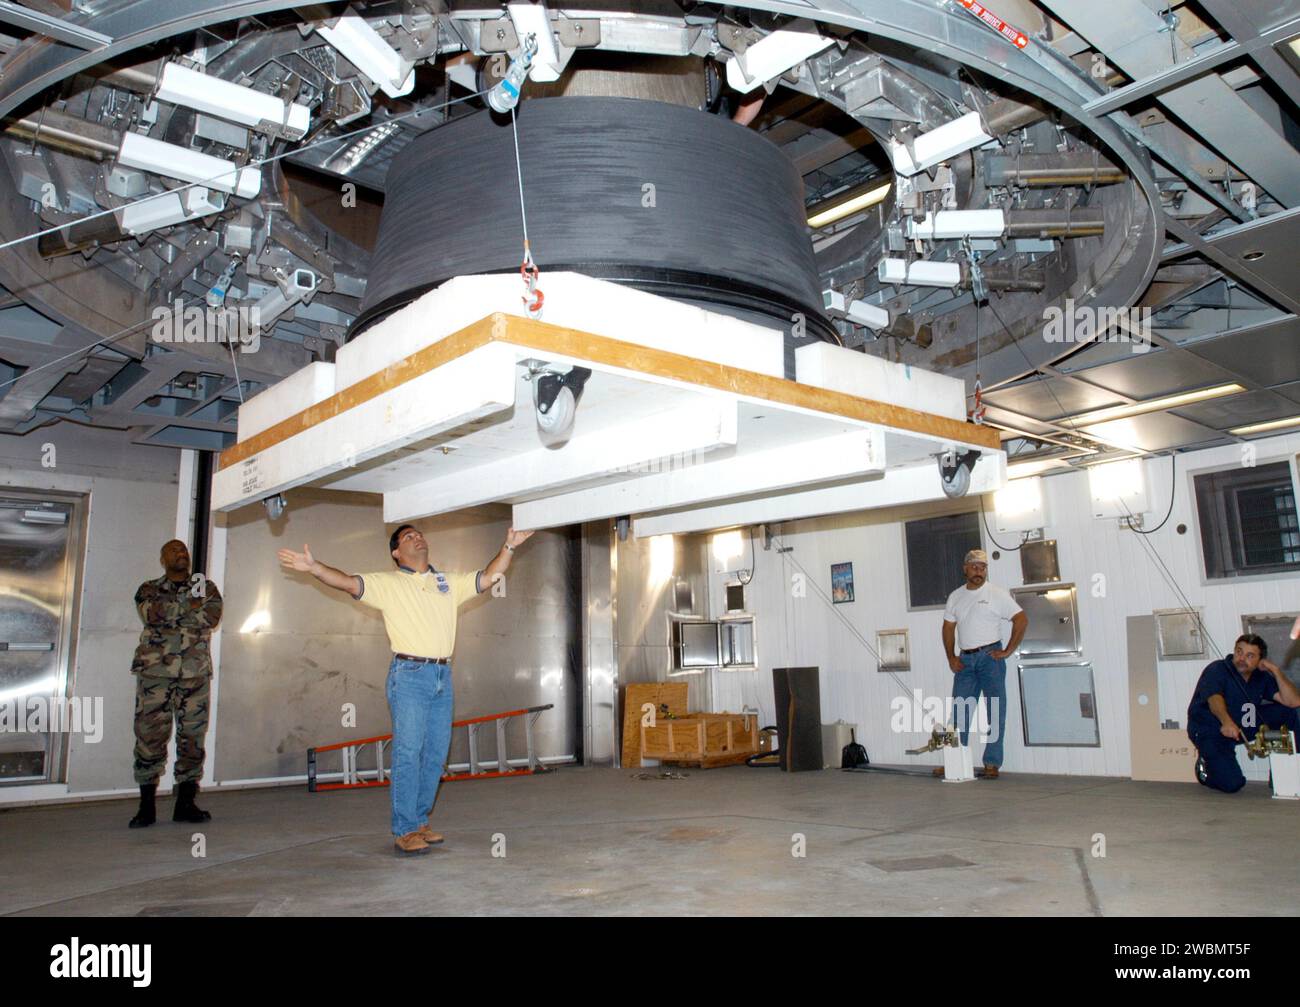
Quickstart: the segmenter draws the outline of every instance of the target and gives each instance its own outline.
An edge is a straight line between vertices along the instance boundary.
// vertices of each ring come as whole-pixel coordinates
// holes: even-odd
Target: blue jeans
[[[981,693],[990,706],[990,722],[996,717],[996,735],[991,735],[984,748],[982,764],[1000,767],[1003,763],[1007,697],[1005,681],[1006,673],[1006,661],[991,658],[989,649],[977,653],[959,655],[963,669],[954,675],[953,690],[955,725],[959,729],[962,745],[967,744],[969,732]]]
[[[399,836],[415,831],[426,822],[434,804],[450,747],[453,713],[453,690],[450,664],[408,661],[393,657],[386,682],[386,694],[392,719],[391,772],[392,833]]]

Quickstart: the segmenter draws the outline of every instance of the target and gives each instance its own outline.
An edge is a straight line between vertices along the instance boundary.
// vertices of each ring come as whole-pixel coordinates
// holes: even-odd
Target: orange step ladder
[[[443,775],[443,782],[527,775],[549,771],[536,755],[534,725],[543,712],[553,708],[553,703],[540,706],[454,721],[451,728],[467,727],[469,747],[469,772]],[[389,749],[392,737],[391,733],[384,735],[310,748],[307,752],[308,791],[313,792],[386,786],[390,785],[391,770],[385,767],[385,756]],[[527,753],[527,768],[511,768],[507,754],[505,734],[507,721],[513,717],[524,717]],[[497,767],[489,771],[482,769],[478,754],[478,736],[480,729],[490,722],[495,726],[497,760],[485,763]],[[342,782],[320,782],[318,778],[319,754],[338,751],[342,761]],[[359,769],[359,757],[365,748],[374,745],[376,767],[370,770]]]

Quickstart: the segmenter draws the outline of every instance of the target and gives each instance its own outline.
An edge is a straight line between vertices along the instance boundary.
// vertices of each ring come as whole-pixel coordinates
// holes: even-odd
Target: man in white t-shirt
[[[1003,742],[1006,718],[1006,658],[1016,651],[1027,627],[1027,617],[1008,591],[987,581],[987,553],[976,548],[966,554],[963,569],[967,583],[951,593],[946,604],[942,629],[944,652],[955,677],[952,691],[956,724],[963,745],[967,743],[970,724],[982,693],[990,705],[990,720],[996,717],[996,734],[987,740],[983,756],[984,779],[997,779],[1003,759]],[[1011,622],[1011,637],[1003,648],[1003,623]],[[953,651],[958,644],[961,648],[959,655]]]

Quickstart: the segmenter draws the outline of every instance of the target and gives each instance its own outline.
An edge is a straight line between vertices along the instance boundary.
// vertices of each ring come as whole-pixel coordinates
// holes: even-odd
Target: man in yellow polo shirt
[[[453,710],[453,691],[450,661],[454,646],[458,607],[471,597],[486,590],[508,569],[515,549],[533,533],[510,530],[501,549],[486,567],[476,572],[437,571],[428,561],[428,543],[416,527],[404,524],[391,534],[389,546],[397,570],[351,576],[314,559],[307,544],[301,554],[285,548],[277,553],[283,568],[307,573],[382,613],[393,654],[385,688],[392,718],[391,771],[392,829],[397,850],[404,854],[422,854],[444,839],[428,823],[449,751]]]

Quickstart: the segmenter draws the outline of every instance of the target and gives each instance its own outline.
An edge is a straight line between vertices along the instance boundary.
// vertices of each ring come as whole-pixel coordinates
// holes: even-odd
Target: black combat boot
[[[197,807],[194,801],[198,791],[198,784],[192,781],[178,784],[176,802],[173,815],[173,822],[201,823],[211,819],[210,813]]]
[[[137,814],[129,821],[129,829],[142,828],[154,824],[156,820],[155,799],[157,783],[140,785],[140,802]]]

